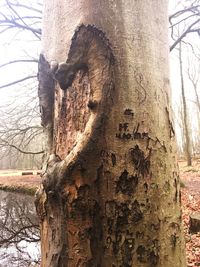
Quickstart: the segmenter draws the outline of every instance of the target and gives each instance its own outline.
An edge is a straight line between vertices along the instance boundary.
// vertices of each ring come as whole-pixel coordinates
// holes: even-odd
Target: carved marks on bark
[[[159,262],[159,241],[157,239],[153,239],[155,240],[152,240],[150,245],[148,246],[151,248],[147,248],[143,246],[142,245],[138,247],[136,251],[137,255],[137,258],[139,262],[144,263],[149,262],[149,266],[152,267],[157,266]]]
[[[116,138],[124,140],[132,140],[137,139],[139,140],[144,139],[148,139],[149,137],[147,132],[143,132],[141,133],[138,131],[139,129],[140,124],[137,125],[133,131],[129,131],[129,123],[127,122],[123,123],[119,123],[118,129],[118,133],[116,133]]]
[[[132,196],[135,191],[138,184],[138,177],[136,176],[130,175],[129,177],[129,172],[128,174],[127,170],[124,170],[124,171],[120,176],[116,184],[116,193],[121,192],[122,194],[126,194]]]
[[[67,203],[67,215],[66,222],[67,220],[68,229],[69,255],[72,260],[72,266],[101,266],[102,244],[103,235],[102,233],[103,229],[102,220],[102,211],[97,198],[95,198],[95,189],[92,185],[84,184],[79,187],[75,186],[73,190],[74,194],[69,195]]]
[[[144,75],[137,70],[135,70],[134,73],[134,77],[137,84],[139,88],[136,87],[136,91],[138,92],[138,101],[139,105],[140,105],[145,102],[147,94],[146,89],[149,85],[147,84],[150,82],[146,81],[145,80]]]
[[[150,170],[150,164],[151,148],[149,151],[147,156],[145,157],[144,151],[141,150],[137,144],[134,148],[130,149],[130,152],[133,164],[135,168],[143,177],[148,175]]]
[[[119,261],[120,256],[122,264],[116,266],[132,266],[133,257],[137,258],[138,262],[143,263],[148,263],[150,267],[156,266],[159,262],[159,251],[160,249],[159,242],[155,237],[160,227],[160,223],[153,223],[153,219],[151,225],[146,225],[144,219],[142,210],[143,208],[137,200],[129,201],[122,203],[117,203],[114,201],[110,201],[106,202],[105,209],[106,216],[107,220],[107,231],[108,235],[106,239],[106,249],[111,250]],[[154,238],[151,238],[152,230],[155,234]],[[143,220],[143,226],[140,225]]]
[[[133,257],[137,258],[138,263],[145,264],[149,266],[158,266],[160,262],[159,256],[160,252],[159,233],[160,225],[163,218],[159,218],[159,213],[160,205],[159,200],[163,193],[168,197],[173,190],[175,198],[174,200],[176,203],[178,198],[177,181],[175,177],[173,182],[163,183],[165,172],[169,168],[167,165],[167,146],[156,137],[152,138],[151,135],[142,122],[131,129],[136,113],[132,110],[128,108],[123,111],[124,121],[118,124],[118,131],[115,136],[118,141],[124,144],[124,156],[120,156],[116,153],[112,151],[103,151],[101,155],[102,159],[102,163],[105,168],[115,171],[126,162],[126,168],[114,178],[115,182],[114,184],[115,194],[117,195],[116,200],[110,200],[105,203],[106,225],[106,249],[112,251],[116,256],[121,265],[113,264],[113,266],[132,266]],[[173,248],[177,247],[178,234],[172,231],[167,243]],[[104,171],[101,167],[102,176],[104,176]],[[114,164],[112,164],[112,158],[114,158]],[[139,194],[143,194],[141,199]],[[172,200],[168,198],[169,203]],[[154,172],[152,176],[152,169]],[[156,173],[156,167],[158,168]]]
[[[114,152],[106,150],[101,150],[100,155],[102,161],[104,165],[109,165],[110,163],[112,167],[116,166],[117,162],[117,158]]]
[[[115,136],[116,136],[117,139],[124,140],[136,140],[140,141],[142,140],[146,140],[150,139],[150,138],[147,127],[143,126],[145,125],[145,121],[143,119],[140,123],[139,121],[134,127],[133,125],[133,121],[135,118],[135,114],[133,110],[129,108],[127,108],[123,111],[123,115],[125,122],[123,122],[119,123],[118,127],[118,131]],[[143,116],[145,117],[146,115],[144,112]],[[129,128],[133,127],[132,128],[132,129]]]
[[[137,145],[134,153],[131,157],[131,151],[126,152],[132,160],[135,171],[130,166],[125,169],[114,179],[115,181],[113,190],[119,196],[114,200],[107,200],[105,203],[106,232],[105,230],[106,248],[105,252],[109,254],[109,251],[116,256],[116,265],[113,261],[111,266],[132,266],[133,258],[137,258],[138,262],[148,264],[153,267],[159,265],[159,244],[156,236],[160,227],[160,223],[157,217],[155,216],[149,220],[148,216],[153,213],[157,206],[156,204],[152,203],[151,195],[159,189],[146,182],[146,175],[150,168],[148,156],[146,158]],[[110,171],[113,167],[114,171],[119,167],[121,163],[119,155],[115,155],[114,151],[106,151],[104,150],[101,152],[102,164],[99,170],[100,175],[98,179],[102,181],[97,184],[102,187],[105,182],[105,172],[107,167],[110,166]],[[146,164],[143,172],[139,167],[143,167],[142,161]],[[115,165],[112,164],[112,158],[114,154],[115,160]],[[155,237],[156,238],[152,239],[152,231]],[[144,193],[140,192],[143,187]],[[140,198],[141,193],[143,195],[142,199]],[[124,129],[128,126],[123,125]],[[128,168],[132,171],[127,171]]]
[[[133,147],[129,149],[129,153],[131,157],[131,160],[135,169],[139,175],[146,176],[149,174],[150,164],[151,151],[151,147],[149,147],[149,140],[151,140],[150,136],[149,136],[148,132],[144,131],[142,133],[139,129],[140,127],[140,123],[138,123],[136,127],[132,130],[129,129],[130,122],[125,122],[123,123],[119,123],[118,128],[118,133],[116,133],[116,138],[122,140],[139,141],[137,142],[142,144],[143,149],[140,148],[139,144],[136,143]],[[130,109],[125,109],[124,114],[125,118],[128,115],[129,118],[133,118],[134,114],[134,112]],[[145,141],[146,145],[144,147],[144,143]],[[144,150],[146,151],[148,152],[144,152]]]
[[[133,118],[134,117],[134,113],[133,110],[128,108],[129,109],[125,109],[124,111],[124,115],[131,116]]]
[[[115,136],[118,139],[124,142],[128,145],[130,143],[131,148],[129,148],[129,152],[133,164],[135,169],[138,173],[144,177],[150,175],[150,159],[154,151],[159,151],[165,154],[167,151],[164,141],[162,142],[156,137],[151,137],[149,133],[148,127],[145,126],[146,121],[142,121],[133,126],[133,120],[135,115],[133,111],[129,108],[124,110],[123,115],[127,121],[125,122],[119,123],[118,127],[118,131]]]

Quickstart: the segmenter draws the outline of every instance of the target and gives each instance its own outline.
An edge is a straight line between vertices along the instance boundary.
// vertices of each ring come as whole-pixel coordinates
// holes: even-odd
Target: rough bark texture
[[[184,267],[185,263],[181,221],[179,177],[177,173],[174,151],[174,137],[169,100],[167,22],[167,1],[128,1],[100,1],[94,0],[80,1],[51,1],[47,0],[44,14],[43,45],[46,61],[67,62],[59,65],[55,72],[55,77],[58,81],[55,88],[54,123],[54,135],[53,150],[56,155],[50,157],[46,171],[43,176],[43,185],[37,195],[36,206],[41,219],[42,267],[130,267],[134,266],[141,267],[153,266],[166,267]]]

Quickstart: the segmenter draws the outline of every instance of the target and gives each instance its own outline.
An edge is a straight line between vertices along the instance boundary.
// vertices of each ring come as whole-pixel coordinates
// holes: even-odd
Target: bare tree
[[[19,92],[15,93],[13,91],[13,96],[9,98],[11,103],[7,102],[1,105],[0,112],[0,138],[1,160],[0,168],[23,168],[23,166],[27,168],[37,168],[41,167],[41,159],[43,152],[43,131],[40,125],[40,118],[38,106],[37,96],[35,96],[35,90],[22,88]]]
[[[1,6],[0,17],[0,34],[6,34],[9,30],[9,38],[11,41],[13,43],[22,38],[33,42],[40,41],[41,37],[41,29],[42,9],[40,1],[19,1],[5,0]],[[38,57],[34,55],[24,58],[13,59],[0,65],[1,68],[13,64],[31,63],[38,64]],[[11,86],[20,82],[20,83],[29,79],[34,79],[37,77],[37,73],[34,73],[21,78],[12,82],[1,85],[0,89],[6,87]],[[23,33],[26,32],[26,34]]]
[[[178,131],[184,134],[184,138],[180,143],[184,144],[184,148],[187,158],[187,162],[190,166],[191,163],[192,147],[194,147],[193,140],[196,140],[194,130],[196,126],[193,118],[190,126],[189,119],[191,116],[190,112],[192,108],[191,106],[193,105],[192,100],[193,91],[188,81],[189,78],[187,72],[195,71],[197,74],[198,70],[197,65],[193,64],[186,65],[184,61],[187,56],[192,57],[192,52],[194,46],[198,45],[199,40],[200,26],[200,0],[187,1],[187,0],[180,1],[171,1],[171,5],[173,2],[174,10],[169,17],[171,36],[171,42],[170,51],[174,50],[173,51],[173,55],[177,55],[179,66],[181,96],[179,101],[183,103],[177,105],[182,105],[183,130]],[[173,91],[177,91],[177,81],[174,86]],[[177,118],[180,114],[177,113],[178,108],[175,108],[176,114]],[[180,133],[179,134],[178,138],[181,139]],[[193,113],[193,117],[194,119],[194,111]],[[177,95],[177,93],[173,93]],[[190,98],[189,96],[190,91]],[[178,68],[177,71],[178,74]],[[197,94],[196,97],[197,100]]]
[[[19,163],[26,162],[29,157],[31,158],[32,162],[39,161],[36,165],[41,165],[41,156],[37,156],[43,154],[42,141],[42,129],[40,125],[40,118],[37,94],[37,69],[38,59],[37,50],[34,51],[32,44],[30,47],[29,43],[39,44],[41,36],[41,28],[42,6],[40,1],[18,1],[6,0],[1,4],[0,19],[0,32],[2,36],[5,35],[11,51],[16,48],[18,40],[23,40],[28,43],[26,50],[18,48],[18,52],[19,58],[10,58],[0,65],[1,77],[7,76],[7,80],[0,85],[0,89],[5,91],[6,89],[10,100],[9,103],[2,103],[0,111],[1,115],[0,140],[1,157],[4,156],[4,163],[11,156],[12,158],[12,166],[19,166]],[[7,73],[20,69],[23,70],[17,75],[8,77]],[[12,87],[12,96],[9,93]],[[15,97],[14,100],[13,93],[17,91],[19,93],[14,93]],[[13,165],[14,160],[17,163]],[[30,70],[25,67],[29,66]],[[3,165],[9,166],[8,163]],[[28,164],[29,168],[32,164]]]
[[[190,57],[188,56],[187,68],[187,72],[188,78],[191,84],[194,91],[195,97],[195,103],[198,109],[200,115],[200,98],[199,93],[200,75],[200,50],[195,51],[195,50],[192,46],[192,58],[190,55]],[[190,54],[191,56],[191,53]]]
[[[175,102],[175,103],[173,106],[173,115],[175,127],[176,136],[176,140],[178,152],[178,156],[181,157],[184,155],[185,147],[185,132],[184,127],[183,110],[183,105],[181,100],[180,103]]]
[[[170,51],[172,51],[177,45],[179,43],[185,38],[188,34],[195,33],[199,36],[200,36],[200,0],[187,1],[185,0],[183,1],[177,1],[176,10],[174,13],[169,16],[170,27],[171,31],[171,37],[173,41],[170,47]]]
[[[0,19],[1,30],[0,33],[2,33],[8,30],[10,30],[14,29],[14,31],[18,30],[17,32],[18,34],[21,30],[25,30],[31,33],[39,40],[41,39],[41,30],[42,8],[42,1],[21,1],[5,0],[3,4],[1,4]],[[16,31],[14,34],[16,35]],[[4,11],[7,10],[7,12]]]
[[[181,88],[181,94],[183,106],[183,117],[185,136],[185,150],[187,162],[187,165],[190,166],[192,165],[191,146],[191,137],[189,129],[188,112],[186,101],[185,91],[185,87],[183,70],[183,66],[182,51],[182,42],[179,42],[179,62],[180,70]]]
[[[191,90],[194,94],[194,100],[190,100],[193,107],[191,117],[191,121],[195,122],[195,124],[192,128],[197,129],[192,131],[193,135],[193,151],[198,154],[199,154],[200,148],[200,96],[199,92],[200,86],[200,52],[199,47],[194,45],[190,45],[189,47],[188,45],[188,58],[187,62],[186,75],[189,80],[191,88]],[[194,121],[194,117],[195,111],[196,109],[196,120]]]

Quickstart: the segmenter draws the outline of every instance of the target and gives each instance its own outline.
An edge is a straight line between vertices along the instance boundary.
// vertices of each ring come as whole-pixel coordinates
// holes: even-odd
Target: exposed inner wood
[[[89,80],[88,73],[83,70],[79,70],[76,74],[76,76],[72,86],[67,90],[63,94],[61,102],[59,104],[58,110],[59,110],[56,126],[57,130],[56,139],[56,153],[63,159],[74,147],[84,131],[86,124],[88,121],[91,111],[88,107],[90,96],[90,84]]]

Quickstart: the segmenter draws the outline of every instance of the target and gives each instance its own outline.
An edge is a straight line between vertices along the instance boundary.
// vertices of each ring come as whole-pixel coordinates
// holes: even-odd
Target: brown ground
[[[185,186],[182,190],[182,200],[183,218],[185,234],[186,244],[187,261],[188,265],[186,266],[191,267],[200,266],[200,233],[194,234],[189,234],[188,232],[189,220],[189,215],[195,213],[200,213],[200,161],[195,161],[192,167],[187,167],[185,162],[179,162],[180,172],[180,176]]]
[[[33,175],[23,175],[22,177],[22,171],[18,170],[0,170],[0,189],[4,189],[5,190],[23,192],[27,193],[34,194],[41,181],[41,179],[40,175],[37,175],[37,171],[35,171],[34,170]]]
[[[189,220],[189,215],[196,212],[200,213],[200,160],[194,162],[192,167],[187,167],[184,161],[179,161],[180,175],[181,179],[185,185],[182,189],[182,201],[183,217],[186,245],[187,261],[188,267],[200,266],[200,233],[194,234],[189,234],[188,230]],[[38,173],[35,171],[33,175],[21,175],[22,171],[18,170],[17,171],[9,170],[0,171],[0,189],[4,188],[9,190],[10,187],[14,191],[20,189],[33,189],[34,193],[41,181],[41,177],[35,173]]]

